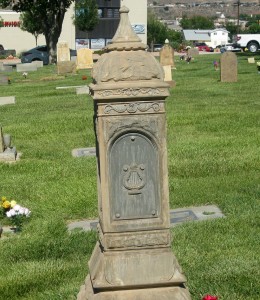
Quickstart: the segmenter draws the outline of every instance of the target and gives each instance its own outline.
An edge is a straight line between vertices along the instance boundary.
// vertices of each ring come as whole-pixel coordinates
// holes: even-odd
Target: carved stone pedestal
[[[120,9],[121,15],[120,24],[112,44],[108,46],[108,52],[101,57],[93,69],[93,75],[94,83],[89,86],[95,103],[95,128],[98,172],[99,216],[99,240],[92,254],[89,264],[89,274],[78,295],[78,300],[121,300],[125,299],[138,300],[190,300],[189,292],[184,286],[186,279],[171,249],[167,161],[165,105],[165,99],[169,95],[168,84],[163,81],[164,77],[163,69],[151,54],[145,51],[146,46],[142,44],[134,32],[128,19],[128,9],[124,7]]]

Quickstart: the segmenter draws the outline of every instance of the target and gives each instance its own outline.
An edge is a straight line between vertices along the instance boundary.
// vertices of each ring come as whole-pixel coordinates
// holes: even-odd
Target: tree
[[[97,24],[99,20],[98,15],[98,8],[96,0],[77,0],[75,6],[75,14],[73,18],[73,21],[75,25],[76,26],[82,31],[92,31]]]
[[[37,44],[38,36],[44,32],[40,23],[38,23],[38,17],[36,13],[29,12],[25,12],[20,15],[20,20],[21,24],[20,26],[21,30],[26,31],[30,33],[35,37],[36,45],[37,47]]]
[[[17,12],[27,12],[36,13],[37,17],[37,22],[41,25],[43,33],[45,37],[47,48],[49,55],[49,59],[50,63],[56,62],[56,47],[59,37],[61,33],[64,17],[67,10],[70,6],[75,0],[40,0],[15,0],[17,1],[9,0],[0,0],[0,7],[5,8],[12,5],[12,9]]]
[[[229,33],[229,39],[232,40],[233,40],[233,36],[237,34],[237,25],[235,25],[235,24],[231,22],[227,22],[227,24],[225,26],[226,29]]]
[[[214,29],[214,22],[212,18],[209,18],[201,16],[194,16],[190,18],[189,18],[186,16],[184,16],[181,21],[180,23],[182,28],[185,29]]]
[[[149,46],[150,44],[151,49],[153,48],[153,44],[156,43],[164,43],[164,42],[167,37],[167,27],[157,19],[157,18],[153,13],[149,12],[148,14],[147,27],[147,42]]]
[[[153,46],[155,42],[156,43],[164,44],[166,39],[168,39],[170,44],[174,48],[178,48],[181,43],[182,43],[183,39],[182,34],[179,32],[169,29],[165,24],[161,23],[158,19],[153,13],[149,12],[148,14],[147,31],[147,42],[151,49],[153,50]]]

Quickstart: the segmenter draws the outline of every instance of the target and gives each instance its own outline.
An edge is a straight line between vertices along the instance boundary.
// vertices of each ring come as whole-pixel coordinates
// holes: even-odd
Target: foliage
[[[90,31],[94,29],[94,28],[97,24],[99,20],[98,15],[98,8],[96,0],[77,0],[75,6],[75,14],[73,18],[74,24],[82,31]]]
[[[183,17],[180,23],[182,28],[185,29],[214,29],[214,22],[212,18],[208,18],[203,16],[194,16],[190,18],[186,17],[188,16],[183,16]]]
[[[148,12],[147,33],[147,42],[150,47],[153,48],[153,44],[158,43],[164,44],[165,40],[168,39],[170,43],[174,48],[178,48],[178,45],[182,43],[182,34],[179,32],[169,29],[166,25],[159,21],[157,17],[152,13]]]
[[[229,31],[229,38],[232,42],[233,39],[233,36],[237,34],[237,25],[235,25],[235,24],[231,22],[227,22],[225,26],[226,30]]]
[[[28,12],[32,14],[36,13],[37,17],[37,21],[41,27],[45,38],[47,47],[50,57],[50,62],[55,62],[56,56],[56,46],[62,29],[62,25],[66,11],[75,0],[64,0],[56,1],[36,0],[38,1],[32,0],[15,1],[9,0],[0,0],[0,5],[4,8],[8,6],[12,6],[12,9],[17,12]]]
[[[38,19],[37,12],[28,11],[23,13],[20,16],[21,25],[20,26],[21,30],[26,31],[30,33],[35,37],[36,45],[36,47],[38,43],[37,42],[38,36],[43,33],[43,29],[42,28],[41,23],[38,22]]]

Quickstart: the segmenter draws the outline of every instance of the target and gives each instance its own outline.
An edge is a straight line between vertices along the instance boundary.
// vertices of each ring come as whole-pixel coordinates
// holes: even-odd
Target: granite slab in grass
[[[219,218],[223,218],[224,215],[219,208],[215,205],[205,205],[207,206],[194,207],[182,208],[174,209],[170,210],[170,221],[171,227],[173,227],[184,222],[195,221],[209,220]],[[68,223],[68,227],[69,231],[76,229],[85,231],[96,230],[97,225],[99,220],[95,219],[93,220],[86,220],[72,221]]]

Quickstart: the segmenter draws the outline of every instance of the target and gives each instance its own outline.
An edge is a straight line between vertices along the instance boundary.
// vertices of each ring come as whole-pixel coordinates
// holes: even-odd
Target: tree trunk
[[[59,11],[55,14],[55,13],[50,17],[46,18],[45,26],[44,30],[44,34],[46,42],[47,50],[49,54],[49,63],[52,64],[56,63],[57,59],[56,51],[57,47],[58,40],[60,36],[62,30],[62,26],[66,10],[62,9]]]

